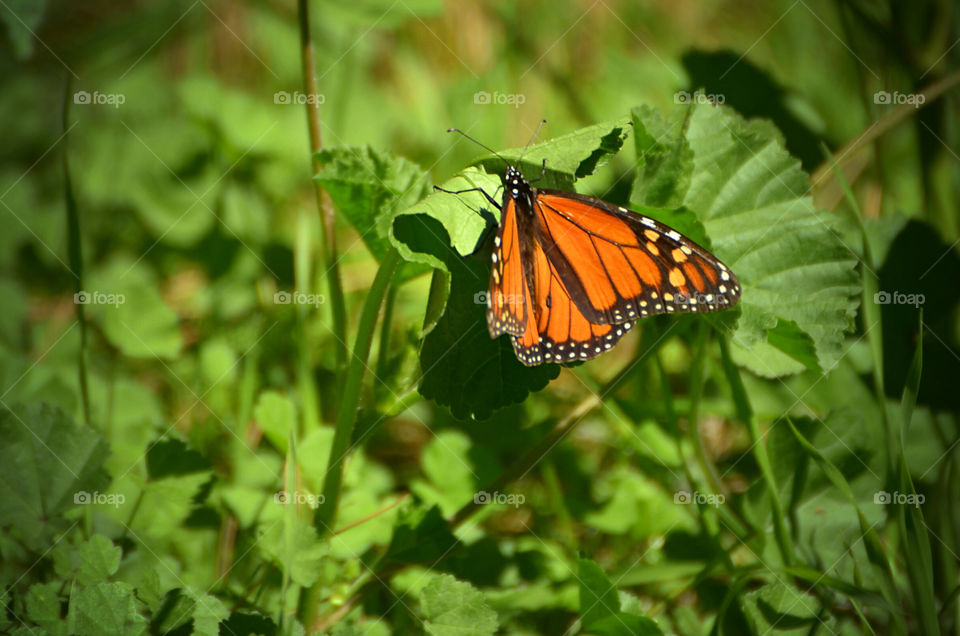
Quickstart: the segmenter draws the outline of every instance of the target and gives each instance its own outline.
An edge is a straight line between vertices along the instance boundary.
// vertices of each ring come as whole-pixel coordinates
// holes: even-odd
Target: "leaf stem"
[[[321,259],[324,265],[331,305],[333,323],[334,343],[338,372],[342,372],[346,367],[347,361],[346,314],[344,297],[338,266],[339,260],[338,256],[333,207],[328,194],[315,179],[314,188],[320,214],[321,244]],[[310,34],[309,8],[307,0],[298,0],[298,16],[301,44],[301,62],[305,95],[318,95],[312,40]],[[313,171],[314,176],[323,169],[316,156],[323,146],[320,123],[318,99],[307,99],[305,104]]]
[[[318,507],[315,517],[315,525],[320,537],[330,534],[335,518],[339,499],[344,459],[349,450],[356,419],[356,411],[359,403],[362,383],[376,327],[377,317],[394,273],[402,260],[396,249],[391,249],[383,259],[363,305],[354,346],[337,415],[335,430],[323,486],[323,503]]]

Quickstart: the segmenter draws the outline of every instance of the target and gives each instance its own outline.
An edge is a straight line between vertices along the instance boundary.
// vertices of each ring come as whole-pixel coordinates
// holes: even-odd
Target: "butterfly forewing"
[[[739,283],[727,266],[705,249],[672,229],[650,218],[590,197],[557,191],[540,191],[537,196],[539,229],[548,254],[579,308],[592,322],[603,324],[617,324],[656,314],[676,312],[705,312],[721,310],[736,303],[740,293]]]
[[[527,301],[528,295],[527,279],[521,252],[521,238],[516,218],[516,207],[512,200],[505,200],[502,210],[502,216],[496,237],[492,254],[491,274],[487,297],[487,319],[489,333],[493,339],[505,333],[517,336],[522,335],[526,328],[529,310]]]

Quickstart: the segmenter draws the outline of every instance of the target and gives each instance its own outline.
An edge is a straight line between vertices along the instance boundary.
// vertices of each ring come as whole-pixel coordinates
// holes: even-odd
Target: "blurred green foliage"
[[[305,94],[297,3],[201,1],[78,4],[8,0],[0,5],[0,299],[0,632],[73,634],[493,634],[960,633],[958,443],[960,129],[960,12],[949,2],[778,1],[761,6],[732,2],[441,3],[435,0],[312,1],[309,27],[319,95]],[[531,179],[546,159],[545,182],[641,210],[707,245],[736,271],[744,287],[739,308],[709,316],[660,316],[644,321],[617,348],[586,365],[523,367],[505,339],[489,339],[478,297],[487,287],[490,231],[499,212],[478,192],[454,196],[431,189],[498,188],[503,161],[445,129],[457,126],[514,162],[544,117],[548,122],[520,164]],[[323,149],[311,159],[305,102],[318,103]],[[332,202],[334,235],[326,236],[313,177]],[[338,286],[327,274],[334,239]],[[347,325],[336,326],[341,293]]]

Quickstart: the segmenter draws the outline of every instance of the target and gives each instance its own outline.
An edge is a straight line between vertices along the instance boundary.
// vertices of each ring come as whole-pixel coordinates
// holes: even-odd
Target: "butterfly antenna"
[[[517,163],[519,164],[526,152],[529,148],[535,139],[538,137],[539,133],[546,121],[544,118],[540,122],[536,130],[526,145],[518,158]]]
[[[508,165],[511,164],[506,159],[493,149],[474,138],[469,135],[461,130],[457,128],[449,128],[446,132],[455,132],[460,134],[467,139],[487,150],[497,157],[503,161]]]

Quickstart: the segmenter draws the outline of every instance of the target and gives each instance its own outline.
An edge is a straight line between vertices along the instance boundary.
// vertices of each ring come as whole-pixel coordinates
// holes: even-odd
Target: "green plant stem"
[[[343,462],[348,451],[356,420],[356,413],[359,402],[362,382],[376,326],[377,317],[394,272],[402,260],[396,249],[391,249],[383,259],[365,300],[360,317],[356,339],[345,381],[336,421],[335,430],[323,486],[324,502],[318,507],[315,517],[315,525],[320,537],[330,534],[335,519],[341,487]]]
[[[338,374],[346,368],[347,361],[346,314],[344,297],[339,273],[338,256],[333,208],[329,196],[315,179],[314,188],[320,215],[321,243],[321,260],[324,265],[332,314],[334,341]],[[301,62],[305,95],[318,95],[312,40],[310,34],[309,6],[307,0],[298,0],[298,20],[300,29],[301,51]],[[323,146],[317,100],[306,100],[306,111],[313,171],[314,176],[323,169],[316,156]]]
[[[68,245],[68,257],[69,267],[74,278],[74,293],[77,294],[83,291],[83,266],[81,236],[79,214],[73,191],[69,167],[66,140],[62,156],[62,164],[64,176],[64,187]],[[91,427],[91,419],[87,367],[88,333],[84,303],[75,303],[76,313],[80,329],[80,345],[78,353],[78,377],[83,415],[85,424]],[[66,84],[62,116],[62,122],[65,138],[68,130],[69,108],[72,82],[68,76]]]
[[[751,440],[752,450],[764,479],[771,504],[775,537],[779,551],[786,567],[791,567],[797,562],[793,546],[785,521],[784,511],[775,480],[770,459],[764,439],[749,402],[748,397],[739,372],[731,357],[727,340],[721,336],[719,340],[724,371],[731,388],[737,410],[737,416],[747,424]]]
[[[695,339],[695,353],[691,370],[690,389],[690,410],[688,416],[688,431],[695,454],[696,459],[712,492],[719,494],[728,494],[713,461],[709,457],[703,445],[699,425],[699,410],[704,380],[705,355],[707,328],[704,322],[700,321],[697,327]]]

